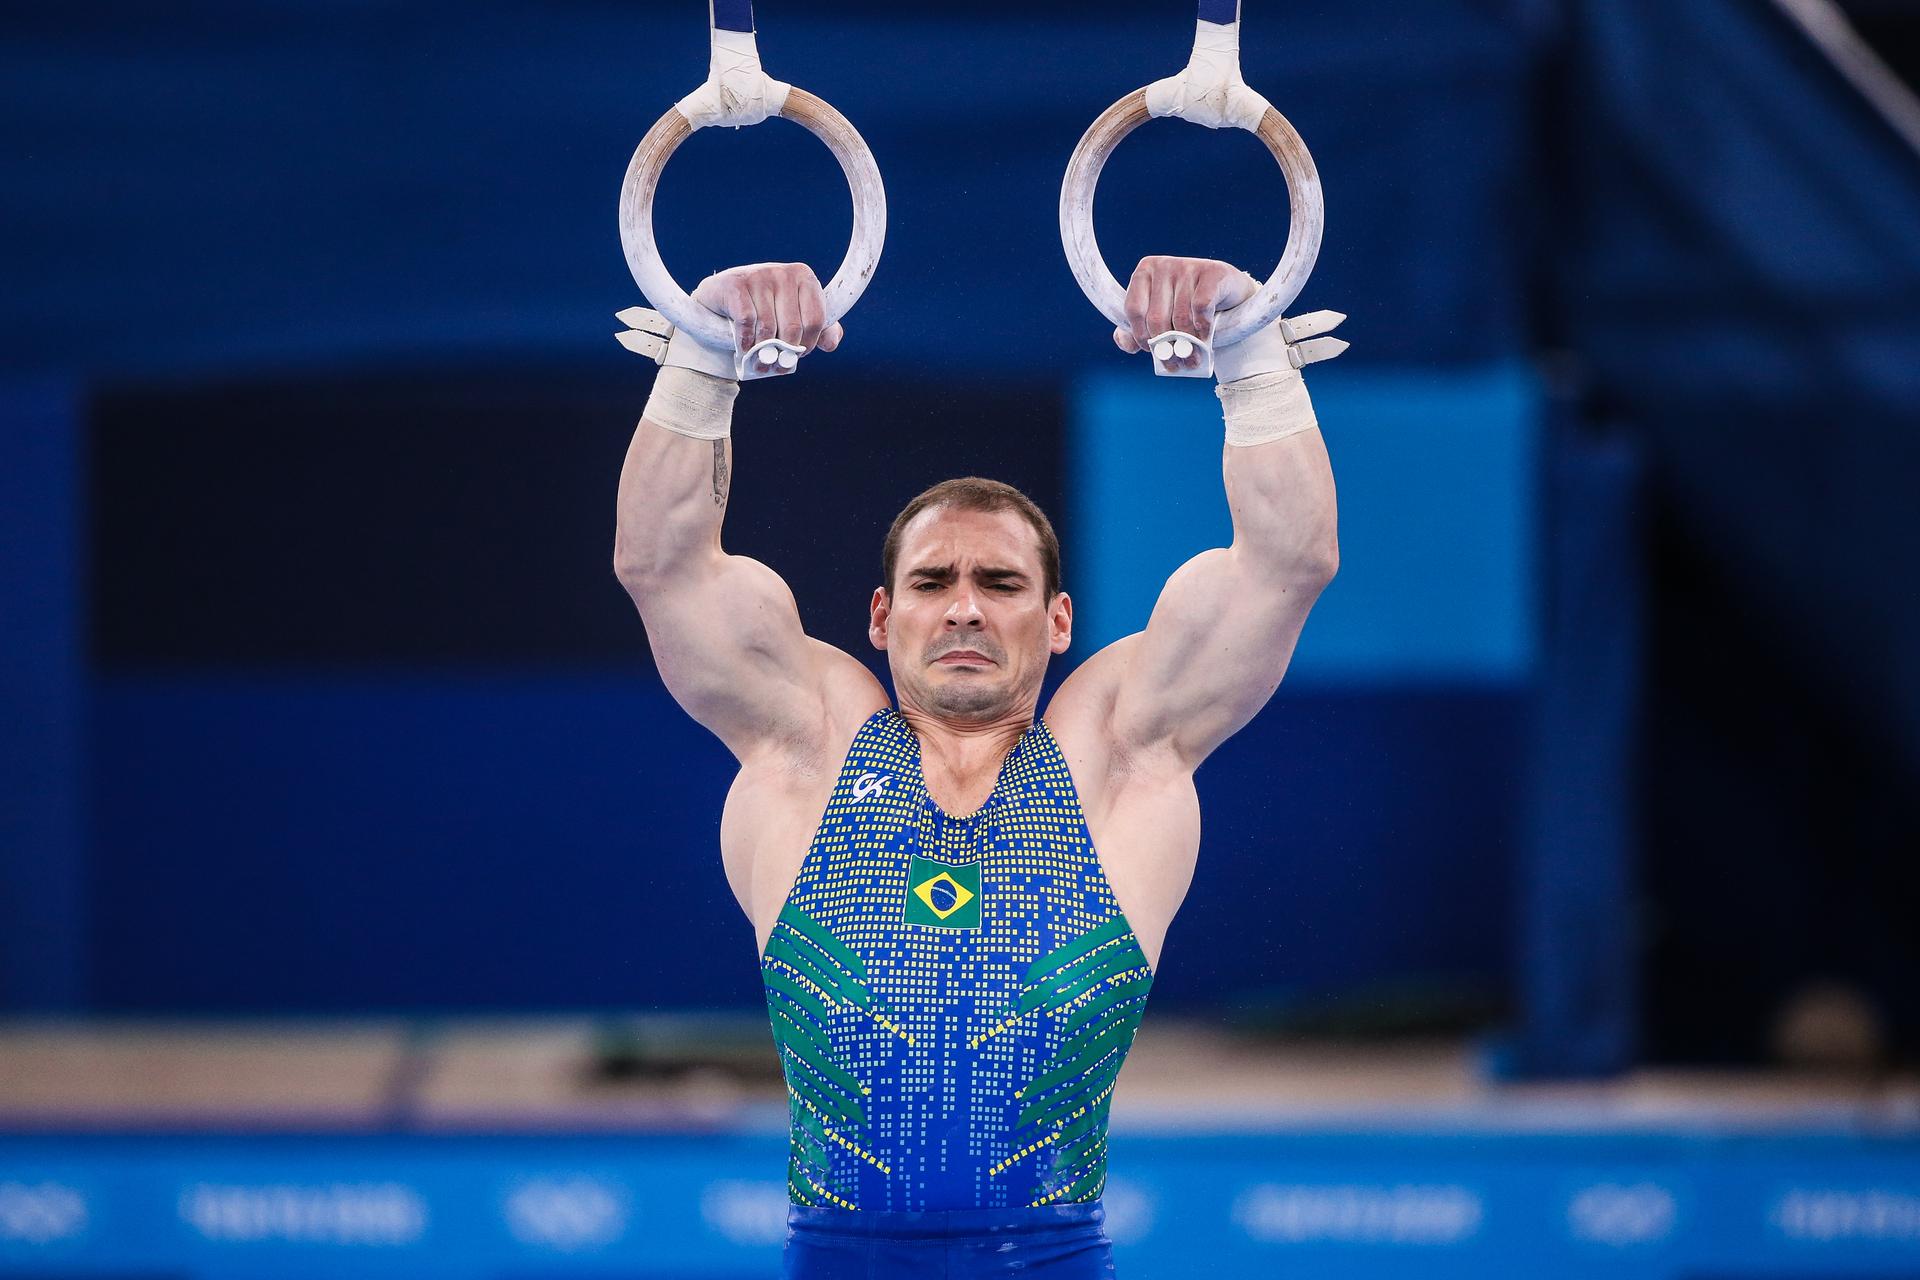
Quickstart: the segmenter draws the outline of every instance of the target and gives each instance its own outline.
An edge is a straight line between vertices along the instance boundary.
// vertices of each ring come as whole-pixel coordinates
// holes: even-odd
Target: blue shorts
[[[1016,1276],[1024,1280],[1113,1280],[1112,1246],[1104,1231],[1104,1211],[1099,1200],[1034,1208],[980,1209],[916,1212],[872,1212],[790,1204],[784,1274],[787,1280],[953,1280]]]

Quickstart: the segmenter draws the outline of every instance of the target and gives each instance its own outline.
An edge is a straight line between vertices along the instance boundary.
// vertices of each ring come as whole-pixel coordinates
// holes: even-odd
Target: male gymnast
[[[1200,552],[1168,580],[1146,626],[1086,659],[1037,713],[1047,661],[1070,647],[1073,611],[1051,522],[1022,492],[989,479],[951,479],[916,496],[891,524],[869,608],[869,641],[887,654],[895,700],[856,658],[805,635],[791,592],[770,568],[721,548],[731,462],[732,362],[674,334],[619,479],[615,571],[640,611],[665,686],[739,761],[719,833],[726,878],[753,928],[790,1107],[788,1277],[1018,1276],[1054,1280],[1113,1275],[1102,1212],[1109,1096],[1140,1021],[1166,931],[1190,884],[1200,840],[1194,769],[1265,704],[1281,681],[1310,608],[1337,570],[1335,486],[1313,410],[1278,323],[1215,356],[1227,436],[1223,467],[1232,545]],[[774,336],[810,352],[840,345],[814,274],[803,264],[757,264],[709,277],[693,297],[733,321],[740,351]],[[1134,271],[1116,344],[1130,354],[1169,329],[1210,337],[1214,314],[1251,295],[1256,282],[1222,261],[1151,256]]]

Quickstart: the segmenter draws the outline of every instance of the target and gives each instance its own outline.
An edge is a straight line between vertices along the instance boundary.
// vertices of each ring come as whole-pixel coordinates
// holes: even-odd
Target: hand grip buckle
[[[1156,376],[1195,378],[1213,377],[1214,361],[1211,344],[1206,340],[1180,330],[1170,330],[1150,338],[1147,349],[1152,359]],[[1197,356],[1197,362],[1189,368],[1182,362]]]

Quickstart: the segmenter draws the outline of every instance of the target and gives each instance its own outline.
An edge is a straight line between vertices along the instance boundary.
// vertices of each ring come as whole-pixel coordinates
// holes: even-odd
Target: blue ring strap
[[[710,24],[713,29],[750,33],[754,31],[751,0],[710,0]],[[1202,0],[1202,9],[1220,0]],[[1227,3],[1237,3],[1237,0],[1226,0]]]

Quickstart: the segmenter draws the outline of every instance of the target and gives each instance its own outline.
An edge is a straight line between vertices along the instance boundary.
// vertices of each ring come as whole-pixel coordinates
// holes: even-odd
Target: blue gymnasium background
[[[749,1006],[752,956],[713,854],[726,757],[666,701],[608,565],[613,477],[650,374],[611,344],[612,312],[635,301],[613,236],[613,195],[633,141],[705,66],[700,14],[618,4],[188,4],[10,12],[0,23],[0,522],[0,1010],[84,1016]],[[1342,488],[1343,563],[1275,706],[1204,770],[1207,852],[1156,989],[1156,1007],[1257,1018],[1377,1010],[1405,994],[1499,1016],[1506,1072],[1601,1074],[1637,1061],[1751,1063],[1783,994],[1808,974],[1838,975],[1874,994],[1906,1053],[1915,1043],[1914,780],[1920,769],[1920,599],[1910,590],[1920,371],[1920,175],[1913,156],[1777,9],[1722,0],[1452,0],[1255,9],[1243,39],[1247,73],[1303,130],[1328,186],[1329,242],[1303,304],[1345,309],[1354,351],[1313,378]],[[813,632],[856,651],[885,519],[925,482],[974,469],[1027,486],[1060,520],[1086,649],[1139,623],[1163,572],[1223,529],[1211,398],[1125,365],[1060,260],[1053,213],[1063,159],[1099,109],[1184,56],[1191,15],[1177,4],[928,13],[849,3],[759,14],[772,70],[838,104],[871,141],[888,181],[893,233],[844,351],[744,403],[730,541],[788,576]],[[1245,1274],[1910,1275],[1920,1271],[1920,1158],[1902,1128],[1535,1134],[1496,1118],[1445,1119],[1437,1131],[1116,1138],[1123,1259],[1165,1274],[1195,1242]],[[778,1168],[777,1136],[457,1141],[406,1134],[373,1139],[0,1136],[0,1263],[19,1272],[537,1274],[760,1275],[773,1237],[760,1169]],[[839,258],[847,197],[825,152],[779,123],[695,137],[673,164],[657,211],[664,251],[684,281],[747,257]],[[1148,252],[1206,252],[1264,271],[1279,251],[1281,184],[1250,139],[1155,123],[1128,141],[1101,185],[1100,234],[1117,269]]]

